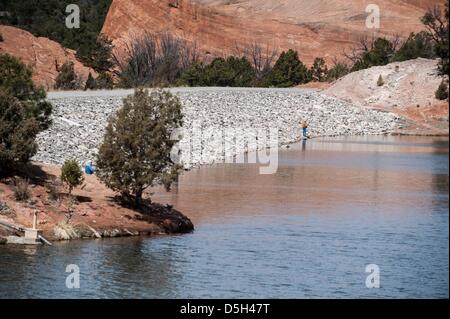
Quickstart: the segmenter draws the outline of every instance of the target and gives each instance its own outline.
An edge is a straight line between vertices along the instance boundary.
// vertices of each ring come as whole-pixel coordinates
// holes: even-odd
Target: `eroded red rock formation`
[[[8,26],[0,25],[0,32],[3,36],[3,40],[0,44],[0,53],[8,53],[21,59],[25,64],[33,66],[33,80],[37,85],[41,85],[48,89],[52,89],[55,83],[59,68],[67,61],[73,62],[76,73],[85,81],[90,71],[93,75],[97,74],[90,68],[86,67],[75,58],[75,51],[65,48],[56,42],[44,37],[37,37],[26,31],[14,27]]]
[[[341,0],[318,1],[304,0],[237,0],[233,1],[217,0],[113,0],[102,31],[113,39],[119,49],[130,37],[138,35],[145,31],[160,33],[167,32],[190,41],[196,41],[204,55],[223,55],[235,53],[237,47],[242,48],[254,42],[275,47],[280,51],[292,48],[298,50],[302,59],[309,65],[318,55],[330,60],[335,56],[340,56],[343,50],[354,46],[361,36],[383,35],[388,36],[400,35],[404,36],[423,29],[420,19],[428,7],[444,1],[440,0],[381,0],[376,2],[381,11],[381,28],[375,31],[366,27],[366,7],[374,1],[360,0],[351,1]]]

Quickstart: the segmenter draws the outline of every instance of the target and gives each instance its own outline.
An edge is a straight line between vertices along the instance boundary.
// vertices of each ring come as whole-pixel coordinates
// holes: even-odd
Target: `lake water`
[[[193,220],[197,230],[192,234],[154,238],[131,238],[77,241],[40,247],[0,246],[0,298],[35,298],[121,298],[337,298],[449,298],[449,146],[447,138],[391,137],[361,137],[314,139],[280,152],[278,172],[273,175],[260,175],[256,164],[228,164],[216,165],[185,173],[173,193],[156,195],[155,200],[172,203]],[[80,289],[68,289],[65,284],[67,264],[77,264],[80,270]],[[380,288],[367,289],[365,268],[369,263],[378,265],[380,273]]]

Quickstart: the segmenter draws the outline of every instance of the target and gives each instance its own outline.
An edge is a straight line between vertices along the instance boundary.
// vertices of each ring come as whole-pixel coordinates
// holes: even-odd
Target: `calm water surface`
[[[0,298],[18,298],[89,298],[203,298],[323,298],[374,297],[449,298],[449,168],[448,139],[407,137],[365,137],[351,138],[315,139],[280,152],[278,173],[273,175],[258,175],[258,166],[247,164],[226,164],[207,167],[184,174],[173,193],[156,195],[157,201],[170,203],[191,217],[196,227],[195,232],[187,235],[146,239],[134,238],[78,241],[39,247],[0,246]],[[366,278],[365,267],[369,264],[376,264],[380,267],[381,285],[380,289],[368,289],[365,285]],[[78,264],[81,272],[81,289],[66,289],[67,264]]]

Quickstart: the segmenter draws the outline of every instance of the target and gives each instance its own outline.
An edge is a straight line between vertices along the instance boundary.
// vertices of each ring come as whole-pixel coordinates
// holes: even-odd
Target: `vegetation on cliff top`
[[[4,24],[14,26],[28,31],[37,36],[46,37],[57,42],[66,47],[77,51],[77,57],[86,65],[90,66],[99,71],[104,71],[105,63],[101,58],[106,46],[106,51],[108,42],[103,40],[97,41],[99,35],[112,0],[47,0],[43,1],[29,0],[2,0],[0,3],[0,11],[8,13],[0,16],[0,24]],[[77,4],[80,8],[80,29],[70,29],[66,27],[65,20],[68,14],[65,11],[68,4]]]

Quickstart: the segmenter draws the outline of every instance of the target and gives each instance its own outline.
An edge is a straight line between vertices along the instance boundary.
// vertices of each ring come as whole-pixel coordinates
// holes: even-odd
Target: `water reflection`
[[[156,192],[154,199],[164,203],[170,203],[191,217],[196,225],[195,234],[143,240],[123,239],[61,243],[53,247],[26,248],[18,247],[0,247],[0,297],[138,297],[161,298],[198,297],[252,297],[256,298],[275,297],[297,298],[310,297],[448,297],[448,139],[397,137],[364,137],[351,139],[313,139],[281,151],[278,172],[273,175],[259,175],[259,165],[231,164],[215,165],[185,173],[172,193]],[[365,289],[365,265],[369,263],[378,263],[382,272],[382,290]],[[79,264],[82,273],[81,290],[73,291],[65,289],[65,266],[71,263]]]

